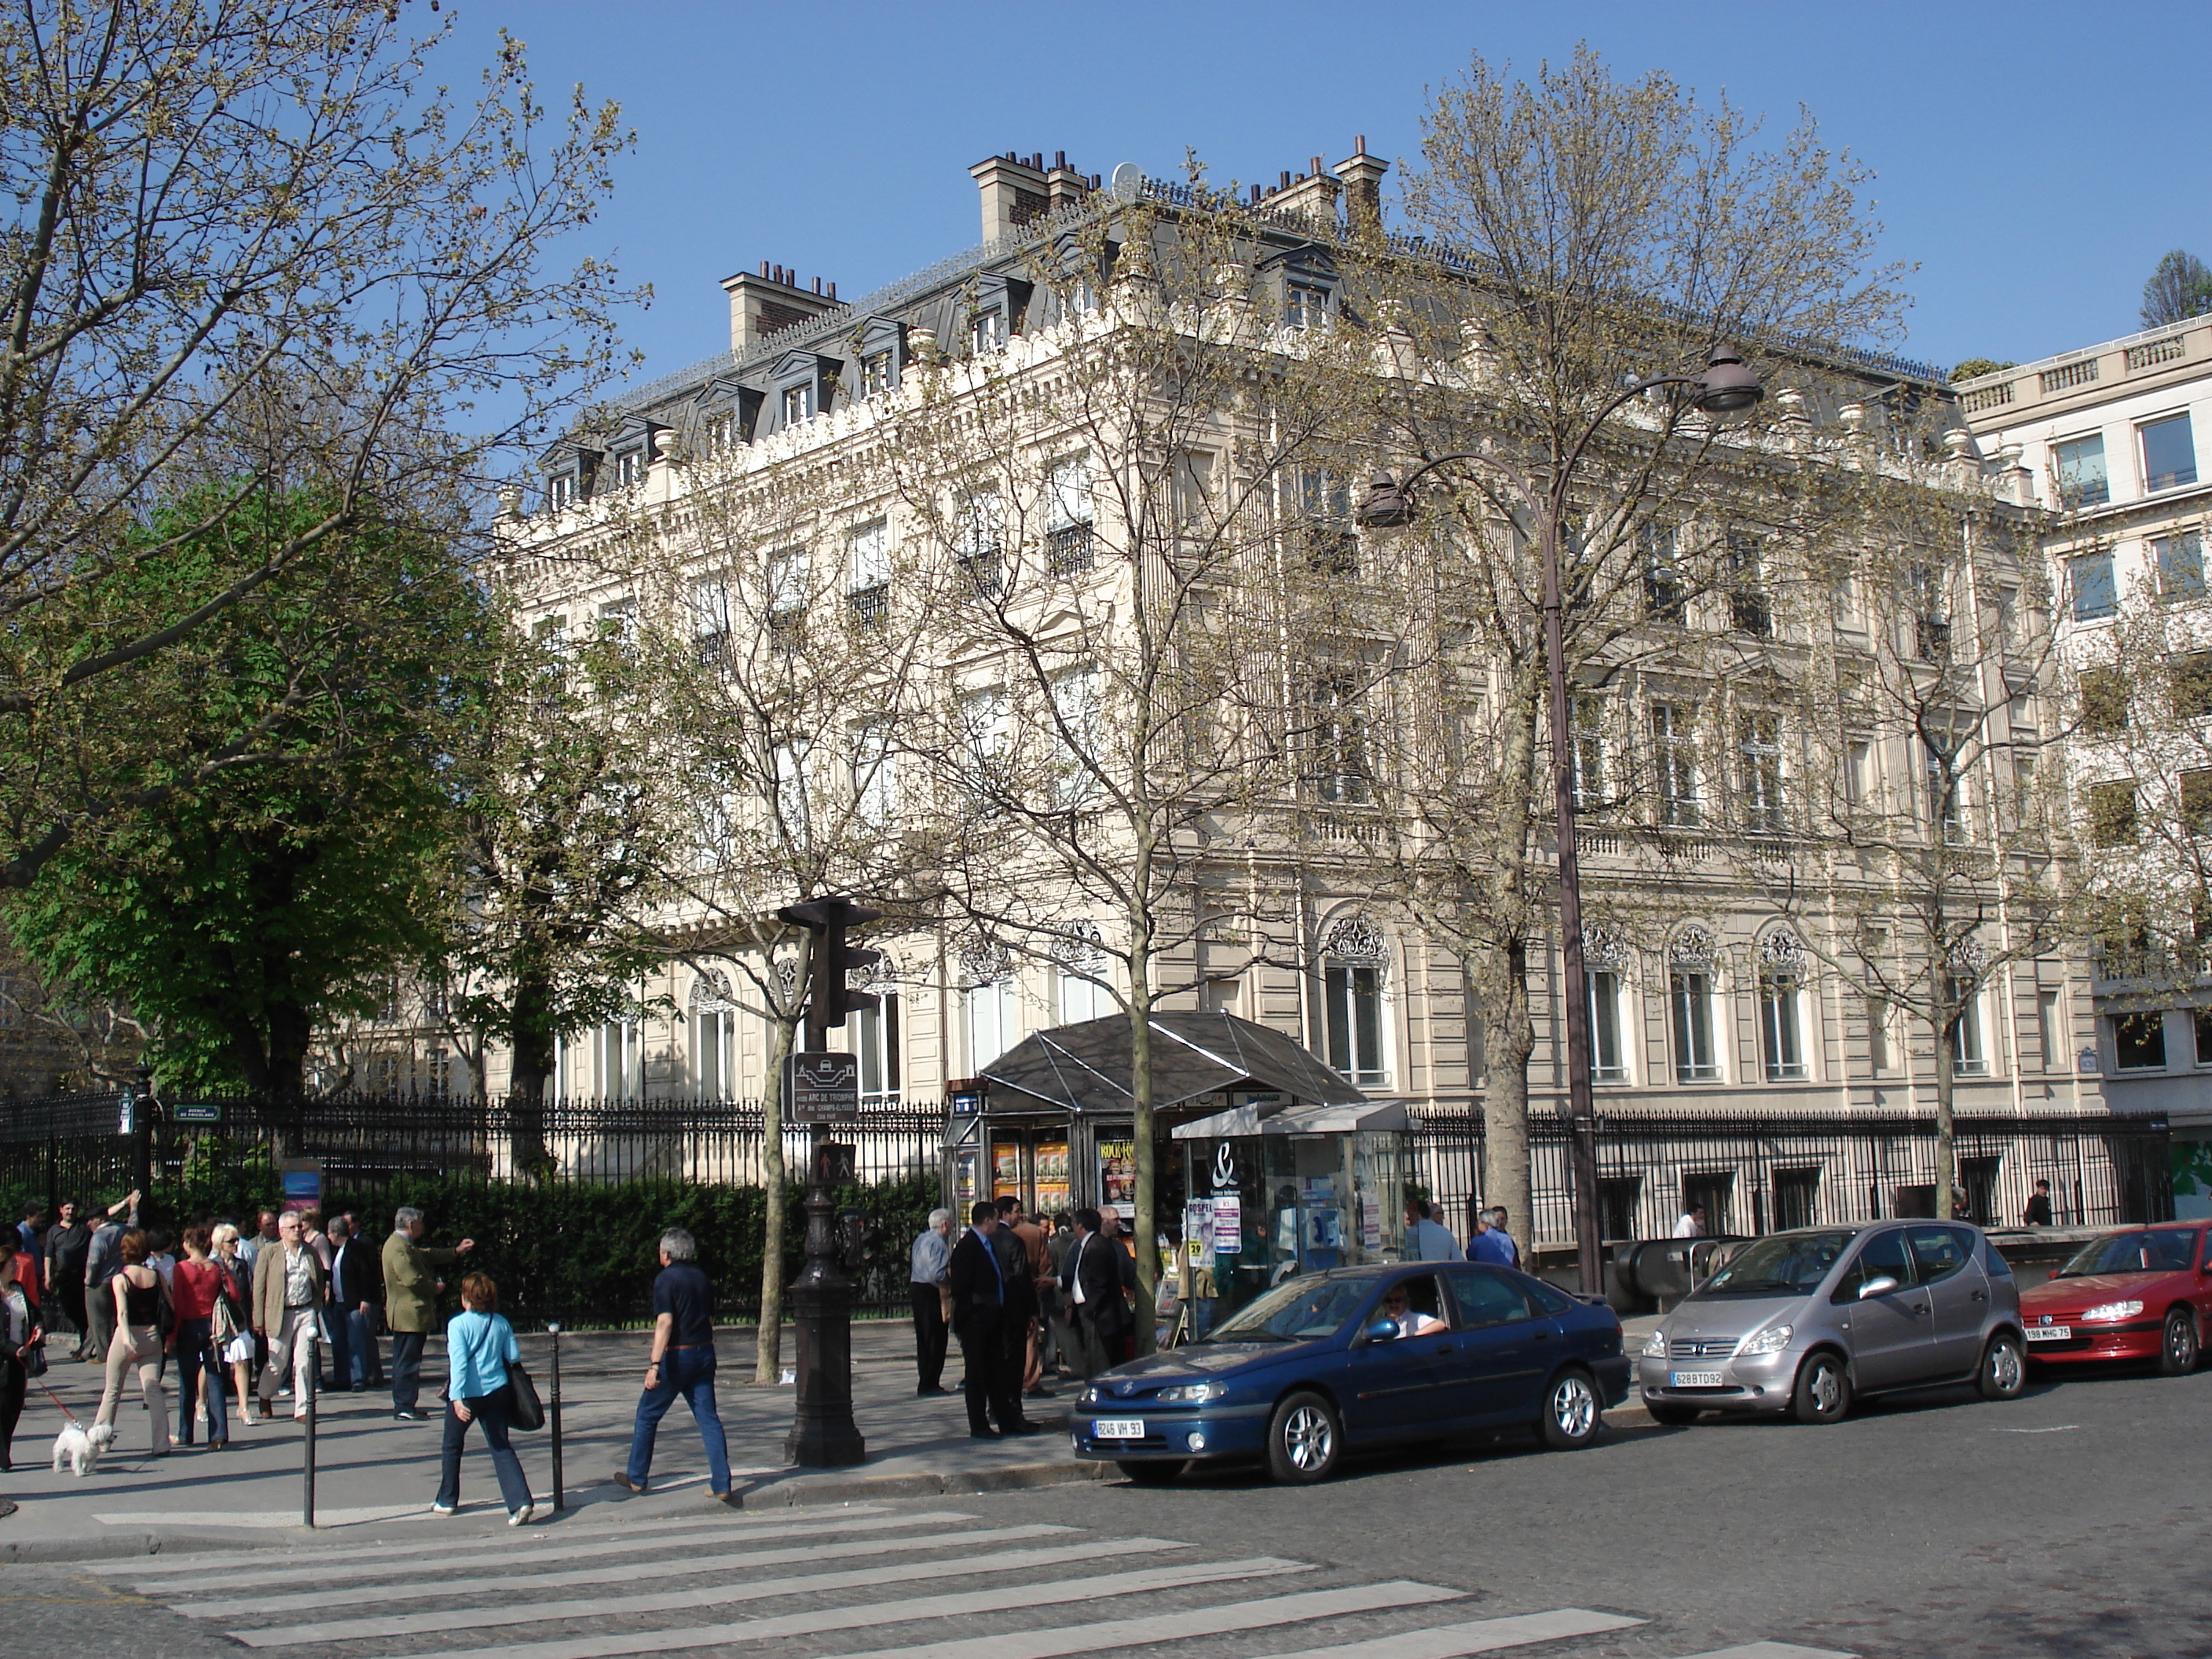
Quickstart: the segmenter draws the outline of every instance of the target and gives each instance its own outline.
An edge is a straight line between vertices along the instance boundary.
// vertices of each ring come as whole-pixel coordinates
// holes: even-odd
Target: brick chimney
[[[1346,188],[1351,221],[1354,226],[1379,226],[1381,216],[1380,185],[1389,164],[1367,153],[1364,136],[1355,137],[1354,155],[1336,165],[1333,170]]]
[[[1010,152],[991,157],[970,167],[980,190],[981,239],[987,243],[1008,235],[1036,218],[1043,216],[1055,204],[1054,179],[1047,173],[1042,152],[1026,158]],[[1068,181],[1080,177],[1066,169]],[[1054,175],[1064,170],[1055,166]]]
[[[742,272],[723,280],[721,284],[730,299],[731,350],[742,353],[767,336],[830,311],[838,304],[835,285],[814,277],[811,290],[801,286],[796,272],[763,260],[757,272]]]

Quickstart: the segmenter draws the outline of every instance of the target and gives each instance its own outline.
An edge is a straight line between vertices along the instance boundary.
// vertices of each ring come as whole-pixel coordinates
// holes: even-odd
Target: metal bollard
[[[310,1327],[307,1340],[309,1364],[307,1368],[305,1407],[303,1524],[310,1529],[315,1528],[318,1382],[319,1378],[319,1332]]]
[[[562,1407],[560,1355],[561,1325],[556,1322],[548,1321],[547,1327],[552,1339],[550,1382],[549,1424],[551,1439],[552,1508],[557,1513],[565,1507],[562,1474]]]

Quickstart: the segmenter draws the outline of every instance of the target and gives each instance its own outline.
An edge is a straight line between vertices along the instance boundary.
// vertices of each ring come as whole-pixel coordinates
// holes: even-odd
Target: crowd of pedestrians
[[[942,1395],[948,1333],[959,1342],[964,1374],[962,1382],[970,1435],[984,1440],[1042,1432],[1024,1413],[1023,1400],[1051,1397],[1051,1379],[1087,1379],[1132,1356],[1136,1325],[1132,1305],[1136,1286],[1133,1248],[1113,1206],[1054,1214],[1049,1230],[1027,1217],[1018,1197],[975,1202],[957,1244],[951,1242],[951,1211],[936,1210],[912,1248],[910,1274],[918,1370],[917,1395]]]

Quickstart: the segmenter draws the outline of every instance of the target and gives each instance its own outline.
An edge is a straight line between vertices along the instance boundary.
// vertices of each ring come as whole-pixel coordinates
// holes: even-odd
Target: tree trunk
[[[1485,1133],[1481,1201],[1487,1206],[1505,1205],[1510,1225],[1528,1251],[1535,1242],[1528,1123],[1528,1069],[1535,1044],[1529,1008],[1525,945],[1516,940],[1490,951],[1493,966],[1487,977],[1494,994],[1485,998],[1483,1012],[1486,1062],[1483,1093]]]
[[[1936,1217],[1948,1221],[1952,1217],[1956,1175],[1954,1123],[1954,1073],[1952,1047],[1958,1016],[1948,995],[1943,995],[1937,1005],[1946,1012],[1932,1023],[1936,1036],[1935,1071],[1936,1086]]]
[[[1149,928],[1140,922],[1137,936],[1132,938],[1130,1004],[1134,1188],[1133,1228],[1134,1237],[1139,1305],[1136,1309],[1136,1352],[1140,1357],[1153,1352],[1157,1342],[1157,1297],[1159,1273],[1153,1127],[1154,1114],[1150,1037]]]
[[[764,1233],[754,1386],[777,1387],[781,1378],[781,1332],[784,1300],[783,1237],[786,1222],[787,1176],[781,1142],[783,1066],[793,1043],[793,1025],[780,1019],[773,1023],[763,1110],[763,1177],[764,1183]]]
[[[533,1181],[540,1179],[551,1163],[544,1136],[544,1092],[554,1069],[556,1037],[551,1013],[552,988],[547,976],[535,972],[523,974],[515,983],[511,1007],[513,1042],[509,1082],[510,1161],[514,1172]]]

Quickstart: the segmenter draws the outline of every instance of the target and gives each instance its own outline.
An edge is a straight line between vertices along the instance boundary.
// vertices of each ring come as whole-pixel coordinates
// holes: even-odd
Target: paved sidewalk
[[[434,1340],[425,1363],[424,1423],[394,1422],[388,1393],[323,1395],[318,1411],[317,1534],[301,1527],[303,1428],[280,1399],[277,1419],[234,1429],[227,1451],[179,1447],[165,1460],[149,1455],[149,1423],[133,1388],[119,1413],[118,1443],[83,1480],[49,1468],[60,1412],[33,1384],[0,1492],[20,1507],[0,1521],[0,1560],[69,1559],[257,1543],[285,1546],[323,1533],[367,1539],[425,1525],[438,1474],[442,1346]],[[1067,1383],[1058,1399],[1026,1401],[1045,1434],[995,1443],[969,1440],[959,1397],[916,1398],[910,1326],[865,1321],[854,1326],[855,1419],[867,1443],[868,1462],[848,1470],[799,1470],[785,1464],[781,1443],[793,1419],[793,1387],[751,1388],[752,1330],[718,1332],[719,1399],[736,1484],[747,1509],[1024,1488],[1097,1479],[1111,1466],[1076,1462],[1066,1440]],[[612,1473],[625,1461],[649,1336],[641,1332],[582,1334],[562,1338],[563,1491],[571,1510],[619,1502],[637,1516],[708,1510],[705,1460],[687,1408],[679,1401],[661,1424],[649,1494],[640,1498],[612,1483]],[[462,1470],[463,1516],[434,1524],[471,1529],[505,1522],[489,1459],[473,1433]],[[100,1378],[94,1368],[60,1360],[44,1380],[88,1424],[97,1409]],[[544,1431],[514,1437],[544,1518],[551,1512],[550,1436]],[[524,1358],[543,1397],[550,1398],[550,1338],[524,1335]],[[796,1343],[787,1328],[783,1348],[788,1367]],[[957,1348],[948,1366],[948,1383],[960,1375]]]

